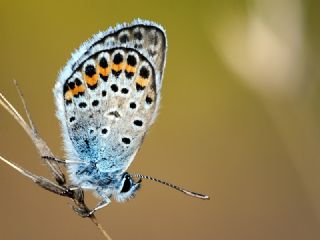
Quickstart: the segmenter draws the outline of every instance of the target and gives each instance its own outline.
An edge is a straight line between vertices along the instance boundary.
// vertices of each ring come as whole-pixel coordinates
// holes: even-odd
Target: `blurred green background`
[[[124,204],[113,203],[96,215],[113,239],[245,239],[320,239],[320,103],[320,65],[319,1],[286,0],[218,1],[55,1],[12,1],[0,1],[0,67],[1,71],[0,90],[21,112],[22,106],[11,80],[17,79],[22,89],[34,120],[42,136],[58,156],[63,156],[59,125],[56,118],[52,91],[58,71],[65,63],[74,49],[96,32],[125,21],[130,22],[137,17],[155,21],[163,25],[167,32],[169,49],[162,93],[162,102],[159,117],[151,129],[141,150],[129,170],[158,177],[193,190],[209,194],[212,198],[209,202],[193,199],[155,183],[144,181],[143,187],[136,198]],[[0,162],[0,185],[1,189],[0,210],[0,239],[103,239],[90,220],[79,218],[68,205],[69,200],[54,195],[41,189],[4,164]],[[0,113],[0,154],[37,174],[51,176],[27,136],[13,118],[1,108]],[[97,200],[89,192],[87,200],[93,207]]]

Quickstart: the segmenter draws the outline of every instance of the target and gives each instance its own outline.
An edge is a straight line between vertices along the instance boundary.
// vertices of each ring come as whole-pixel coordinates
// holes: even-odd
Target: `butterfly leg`
[[[96,207],[92,210],[91,209],[90,215],[94,214],[96,211],[105,207],[110,203],[111,203],[111,201],[109,197],[105,196],[102,200],[102,201],[98,203]]]
[[[74,209],[80,216],[85,217],[89,217],[93,215],[96,211],[103,208],[108,205],[111,201],[110,198],[111,196],[104,193],[98,190],[97,191],[97,192],[102,199],[102,201],[97,204],[95,208],[91,210],[87,208],[74,208]],[[69,186],[68,188],[69,190],[77,192],[80,191],[79,193],[83,195],[82,196],[78,197],[78,199],[83,199],[84,195],[83,190],[96,190],[96,187],[93,186],[89,184],[87,186],[85,182],[81,182],[81,187],[77,186]]]
[[[109,204],[111,203],[110,196],[107,196],[106,194],[98,192],[98,194],[102,197],[102,201],[97,204],[95,208],[90,211],[82,213],[83,214],[79,214],[83,217],[89,217],[93,215],[96,211],[105,207]]]

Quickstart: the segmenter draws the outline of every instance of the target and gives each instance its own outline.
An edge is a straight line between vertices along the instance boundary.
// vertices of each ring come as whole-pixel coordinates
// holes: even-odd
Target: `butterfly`
[[[140,187],[142,175],[135,175],[141,179],[135,182],[133,176],[126,171],[130,165],[141,145],[148,130],[156,118],[160,102],[160,93],[162,85],[163,74],[166,61],[167,43],[166,33],[163,27],[153,22],[138,19],[129,24],[122,24],[95,35],[77,50],[60,73],[54,91],[57,109],[57,115],[61,125],[67,159],[81,160],[84,163],[68,164],[68,171],[73,183],[81,188],[95,191],[102,200],[97,206],[94,211],[109,204],[111,197],[121,202],[132,198]],[[192,196],[205,197],[201,195],[189,192]]]

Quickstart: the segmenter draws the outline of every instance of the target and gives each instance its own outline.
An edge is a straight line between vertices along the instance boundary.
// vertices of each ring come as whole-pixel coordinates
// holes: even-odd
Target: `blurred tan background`
[[[56,118],[52,91],[58,71],[65,63],[74,49],[96,32],[125,21],[129,22],[138,17],[159,22],[167,30],[169,49],[162,93],[163,98],[160,115],[148,135],[141,150],[129,170],[158,177],[193,190],[209,194],[212,198],[209,202],[193,199],[155,183],[146,181],[135,199],[123,204],[113,202],[110,206],[97,213],[97,217],[114,239],[217,239],[222,240],[279,239],[320,239],[320,74],[320,48],[319,13],[320,5],[318,1],[281,0],[223,1],[69,1],[12,1],[0,1],[0,67],[1,71],[0,90],[21,112],[22,106],[11,80],[18,79],[39,132],[58,156],[63,156],[59,125]],[[0,208],[0,239],[103,239],[90,220],[79,218],[68,206],[69,200],[54,195],[41,189],[1,162],[0,167],[0,185],[1,189]],[[0,108],[0,154],[37,174],[50,176],[28,137],[8,113]],[[93,207],[97,200],[89,192],[87,200]]]

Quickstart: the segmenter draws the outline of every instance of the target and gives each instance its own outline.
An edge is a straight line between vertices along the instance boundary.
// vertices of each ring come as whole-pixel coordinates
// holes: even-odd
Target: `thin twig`
[[[32,134],[29,127],[22,117],[21,116],[17,111],[5,97],[0,93],[0,103],[16,120],[23,128],[28,135],[32,138]]]
[[[91,214],[90,219],[97,227],[106,239],[111,240],[112,240],[112,239],[104,229],[102,226],[97,220],[95,216],[96,215],[92,215]]]
[[[40,176],[38,176],[23,168],[19,166],[19,165],[0,156],[0,160],[2,161],[23,175],[27,177],[40,186],[45,189],[59,195],[68,197],[72,196],[72,192],[67,188],[65,186],[61,186],[56,184],[45,178]]]
[[[0,93],[0,103],[15,119],[23,128],[28,135],[31,139],[38,151],[40,156],[52,156],[53,158],[53,154],[52,152],[44,140],[37,134],[36,133],[35,127],[33,124],[33,129],[28,125],[19,113],[5,97]],[[65,177],[58,164],[52,161],[45,161],[50,171],[55,178],[57,182],[61,185],[65,183]],[[23,96],[18,87],[17,86],[17,90],[21,99],[23,99]],[[25,108],[27,115],[30,115],[27,109],[27,108]],[[26,106],[24,101],[24,106],[27,107]]]
[[[33,131],[33,133],[37,135],[37,131],[33,122],[32,119],[31,115],[29,111],[25,100],[23,96],[22,92],[18,83],[14,78],[13,82],[16,88],[19,95],[21,101],[25,110],[25,112],[29,121],[29,124],[31,128]]]
[[[29,178],[33,181],[35,181],[35,176],[30,172],[26,170],[21,168],[21,167],[14,163],[4,158],[0,155],[0,160],[1,160],[5,163],[11,167],[16,170],[23,175]]]
[[[73,190],[67,187],[64,175],[58,166],[58,162],[52,161],[52,159],[60,159],[55,157],[50,149],[46,143],[39,135],[33,122],[22,94],[18,85],[14,79],[14,83],[16,87],[24,107],[27,116],[29,121],[30,126],[26,123],[22,116],[19,113],[5,97],[0,93],[0,105],[4,107],[5,111],[6,109],[22,127],[31,139],[33,143],[37,149],[41,157],[44,159],[48,166],[50,171],[55,178],[58,185],[54,183],[46,178],[34,174],[14,163],[0,156],[0,160],[8,165],[13,168],[21,174],[27,177],[40,186],[45,189],[58,195],[68,197],[72,199],[77,207],[73,207],[74,211],[83,217],[89,217],[99,230],[106,239],[111,240],[111,238],[103,228],[101,224],[97,220],[94,214],[87,214],[91,212],[84,202],[84,194],[82,189]]]

